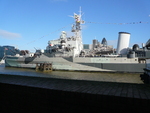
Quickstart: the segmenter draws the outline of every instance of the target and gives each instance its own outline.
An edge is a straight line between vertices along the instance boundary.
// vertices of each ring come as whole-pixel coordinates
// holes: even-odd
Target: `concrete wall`
[[[57,90],[47,89],[32,87],[23,86],[0,83],[0,107],[1,105],[0,111],[1,113],[5,113],[12,112],[10,113],[17,112],[33,112],[39,112],[43,113],[48,112],[59,112],[64,113],[69,112],[73,113],[82,112],[82,113],[87,112],[91,113],[98,112],[96,113],[104,112],[102,113],[113,112],[120,112],[124,113],[131,112],[149,112],[149,103],[148,105],[149,100],[144,99],[128,98],[126,96],[122,96],[102,95],[86,93],[73,92]]]

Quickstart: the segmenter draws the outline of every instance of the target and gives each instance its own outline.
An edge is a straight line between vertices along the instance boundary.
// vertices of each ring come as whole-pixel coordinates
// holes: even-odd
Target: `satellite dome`
[[[104,44],[102,45],[107,46],[107,42],[105,38],[103,38],[101,44]]]
[[[138,50],[139,49],[139,45],[138,44],[134,44],[133,47],[133,51]]]

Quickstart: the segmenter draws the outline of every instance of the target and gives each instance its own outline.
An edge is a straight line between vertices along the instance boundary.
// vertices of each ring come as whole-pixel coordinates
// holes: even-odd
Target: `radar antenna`
[[[82,19],[82,14],[83,16],[81,9],[81,8],[80,6],[79,14],[74,13],[74,15],[69,17],[73,17],[75,21],[75,25],[72,26],[72,32],[80,31],[81,29],[81,24],[84,24],[84,21]]]

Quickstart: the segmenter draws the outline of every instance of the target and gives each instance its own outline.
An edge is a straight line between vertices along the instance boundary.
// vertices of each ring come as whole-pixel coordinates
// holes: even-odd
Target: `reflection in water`
[[[33,69],[18,68],[6,67],[4,65],[0,65],[0,74],[9,74],[14,75],[27,76],[44,77],[52,78],[69,79],[82,80],[99,81],[116,82],[133,83],[143,84],[143,81],[141,81],[140,74],[121,73],[110,73],[94,72],[76,72],[64,71],[60,71],[44,72],[38,71],[38,72]]]

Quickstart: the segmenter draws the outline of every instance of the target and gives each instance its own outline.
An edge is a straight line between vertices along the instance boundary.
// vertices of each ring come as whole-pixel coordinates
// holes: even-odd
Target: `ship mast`
[[[80,41],[79,42],[79,50],[80,52],[83,48],[82,39],[81,24],[85,23],[84,22],[82,19],[82,14],[83,16],[81,9],[81,8],[80,6],[79,14],[74,13],[74,16],[71,16],[74,18],[75,22],[75,24],[73,24],[72,28],[72,32],[74,32],[76,40]]]

